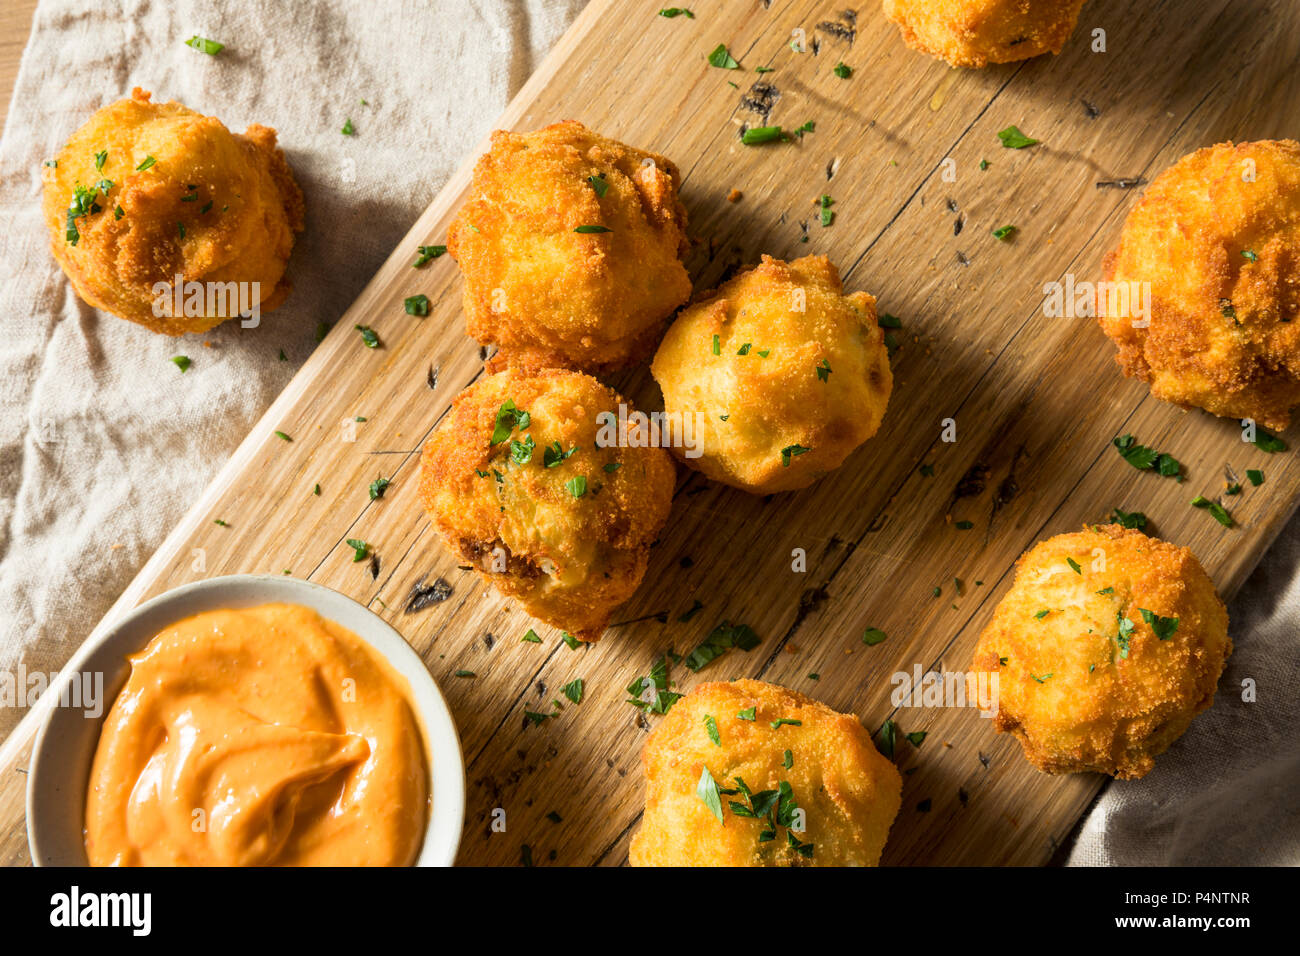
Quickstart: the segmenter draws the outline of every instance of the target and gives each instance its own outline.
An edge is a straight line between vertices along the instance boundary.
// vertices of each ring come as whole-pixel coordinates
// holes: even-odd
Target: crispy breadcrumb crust
[[[570,371],[508,369],[485,377],[461,393],[423,450],[419,497],[448,547],[501,593],[517,600],[528,613],[585,641],[597,641],[609,623],[611,611],[632,595],[645,574],[649,551],[669,513],[675,481],[673,460],[662,449],[651,447],[597,447],[600,412],[616,413],[624,399],[586,374]],[[507,400],[531,416],[527,428],[515,427],[505,441],[491,444],[499,410]],[[525,442],[532,438],[531,460],[523,465],[512,458],[512,441]],[[558,442],[562,451],[576,450],[553,467],[546,467],[545,449]],[[584,494],[576,497],[568,483],[579,476],[587,482]]]
[[[1155,397],[1184,407],[1200,407],[1218,416],[1253,419],[1279,431],[1289,426],[1291,408],[1300,403],[1300,265],[1300,143],[1290,140],[1219,144],[1190,154],[1156,177],[1126,219],[1118,248],[1106,256],[1104,268],[1106,283],[1150,283],[1150,324],[1110,304],[1108,290],[1099,292],[1097,310],[1101,327],[1119,348],[1117,360],[1126,375],[1145,381]]]
[[[1085,0],[883,0],[884,15],[900,27],[903,39],[909,47],[944,60],[954,67],[981,68],[989,64],[1018,61],[1049,53],[1058,54],[1074,30]]]
[[[855,716],[838,713],[802,694],[753,679],[701,684],[676,703],[651,733],[642,752],[646,797],[644,817],[629,849],[632,866],[877,866],[901,800],[901,777],[894,764],[876,750],[870,735]],[[705,766],[721,788],[736,788],[737,776],[755,793],[777,789],[782,781],[790,784],[797,805],[805,812],[805,832],[793,834],[802,843],[813,843],[812,855],[805,856],[792,846],[783,831],[774,839],[760,842],[759,834],[770,826],[766,820],[737,816],[729,804],[745,797],[722,795],[724,819],[720,822],[696,792]],[[721,745],[712,743],[704,716],[714,717]],[[770,726],[778,718],[801,721],[801,725]],[[754,720],[739,719],[739,712],[755,708]],[[790,752],[791,767],[784,767],[786,750]]]
[[[685,210],[678,198],[680,174],[666,157],[636,149],[599,135],[573,120],[525,133],[493,132],[491,149],[477,161],[468,200],[448,230],[447,247],[462,271],[467,332],[482,344],[499,346],[493,369],[509,365],[608,371],[643,360],[653,349],[670,314],[690,297],[691,281],[680,259],[687,249]],[[603,195],[592,185],[592,177],[604,181]],[[574,230],[593,227],[609,231],[579,233]]]
[[[43,167],[43,212],[50,234],[52,252],[80,297],[93,306],[167,335],[202,332],[239,313],[237,298],[210,313],[196,316],[159,314],[157,282],[172,287],[178,274],[186,283],[259,283],[259,308],[266,312],[280,305],[291,288],[284,275],[295,235],[304,228],[304,200],[271,128],[252,124],[243,135],[231,133],[221,122],[173,102],[154,104],[150,93],[136,87],[131,97],[100,108],[69,140],[51,165]],[[75,220],[80,237],[74,245],[66,237],[68,209],[78,185],[92,190],[105,179],[114,185],[95,200],[100,209]],[[102,168],[96,168],[96,153],[107,152]],[[154,162],[141,171],[149,156]]]
[[[1126,779],[1139,778],[1151,770],[1155,758],[1182,735],[1196,715],[1210,706],[1231,648],[1227,612],[1212,583],[1190,550],[1111,524],[1056,536],[1035,545],[1018,560],[1014,582],[981,636],[973,661],[975,671],[998,675],[997,731],[1012,733],[1021,741],[1026,758],[1041,770],[1051,773],[1094,771]],[[1177,628],[1162,640],[1142,610],[1160,618],[1178,618]]]
[[[684,446],[671,448],[679,459],[713,479],[755,494],[800,489],[840,465],[848,455],[878,431],[893,384],[883,330],[878,326],[874,298],[861,291],[845,296],[838,272],[825,256],[809,256],[787,263],[763,255],[761,264],[706,292],[678,315],[655,355],[651,371],[662,390],[667,413],[696,415],[702,455],[688,458]],[[782,451],[794,446],[810,450],[786,456]]]

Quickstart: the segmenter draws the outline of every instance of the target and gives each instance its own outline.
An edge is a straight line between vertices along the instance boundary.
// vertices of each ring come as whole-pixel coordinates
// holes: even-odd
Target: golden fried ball
[[[669,513],[675,480],[673,460],[659,447],[635,447],[645,439],[635,420],[605,432],[602,412],[617,416],[624,399],[586,374],[563,370],[525,371],[510,369],[486,376],[463,392],[423,449],[420,493],[424,506],[449,548],[503,594],[517,599],[528,613],[585,641],[597,641],[609,623],[611,611],[633,594],[645,573],[650,548]]]
[[[990,63],[1003,63],[1028,59],[1048,52],[1059,53],[1074,29],[1085,0],[884,0],[884,15],[898,25],[909,47],[947,61],[951,66],[981,68]]]
[[[735,277],[683,310],[666,334],[654,358],[652,372],[663,392],[665,413],[693,423],[697,457],[679,441],[671,449],[682,461],[713,479],[755,494],[800,489],[834,468],[878,430],[893,384],[882,328],[878,328],[874,297],[860,291],[846,296],[836,269],[824,256],[809,256],[787,263],[763,255],[762,264]]]
[[[647,739],[642,756],[646,793],[645,815],[629,849],[632,866],[877,866],[901,799],[901,777],[894,765],[877,751],[869,734],[855,716],[840,714],[800,693],[752,679],[702,684],[676,703]],[[720,791],[716,810],[701,796],[714,786]],[[712,742],[710,717],[715,725],[719,743]]]
[[[1191,153],[1156,178],[1126,220],[1118,248],[1105,258],[1105,285],[1098,290],[1098,313],[1103,330],[1119,347],[1117,359],[1125,374],[1146,381],[1154,397],[1186,407],[1196,406],[1221,416],[1252,419],[1279,430],[1288,427],[1291,408],[1300,403],[1300,204],[1300,144],[1289,140],[1217,145]]]
[[[1211,581],[1191,551],[1113,524],[1060,535],[1039,543],[1019,558],[1014,583],[982,634],[974,658],[975,671],[998,675],[996,729],[1019,737],[1027,760],[1048,773],[1095,771],[1122,778],[1139,778],[1152,768],[1155,756],[1163,752],[1186,730],[1195,715],[1209,707],[1232,646],[1226,610]]]
[[[43,211],[50,233],[52,251],[80,297],[91,305],[164,334],[203,332],[253,306],[267,312],[282,303],[290,288],[283,277],[295,234],[303,229],[303,198],[270,128],[252,124],[243,135],[231,133],[221,122],[173,102],[154,104],[149,93],[136,87],[132,96],[99,109],[69,140],[53,162],[44,167]],[[177,311],[173,285],[182,276],[181,308]]]
[[[476,164],[469,198],[448,230],[447,247],[463,272],[467,332],[481,343],[498,345],[497,364],[606,370],[641,361],[653,348],[669,315],[690,296],[691,282],[680,258],[686,248],[686,213],[678,198],[680,175],[672,161],[598,135],[577,122],[566,121],[530,133],[494,132],[491,149]]]

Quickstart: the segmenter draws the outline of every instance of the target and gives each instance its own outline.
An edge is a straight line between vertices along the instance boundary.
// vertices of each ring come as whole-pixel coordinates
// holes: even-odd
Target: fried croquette
[[[760,265],[735,277],[681,311],[653,358],[652,373],[662,389],[666,413],[692,425],[695,449],[673,445],[674,455],[711,478],[755,494],[801,489],[835,467],[879,429],[893,384],[882,328],[878,327],[874,297],[860,291],[845,296],[838,272],[825,256],[810,256],[786,263],[764,255]]]
[[[1213,701],[1216,686],[1232,648],[1226,610],[1211,581],[1191,551],[1113,524],[1060,535],[1038,543],[1019,559],[1014,583],[982,634],[974,658],[975,671],[997,675],[996,729],[1019,737],[1027,760],[1048,773],[1095,771],[1126,779],[1142,777],[1152,768],[1156,756],[1166,750]]]
[[[503,594],[514,598],[532,615],[585,641],[597,641],[609,623],[611,610],[631,596],[645,574],[649,550],[669,513],[675,480],[673,460],[659,447],[645,447],[644,425],[633,417],[620,425],[609,425],[602,412],[616,416],[624,399],[586,374],[564,370],[525,371],[509,369],[486,377],[462,392],[423,450],[420,495],[426,509],[449,548]]]
[[[490,149],[476,164],[469,198],[448,230],[447,247],[463,272],[467,332],[482,344],[499,346],[492,366],[561,367],[594,371],[609,370],[640,361],[651,352],[672,312],[689,298],[692,283],[680,259],[687,247],[685,211],[678,198],[680,174],[666,157],[636,149],[594,133],[576,121],[566,121],[530,133],[494,132]]]
[[[1300,265],[1300,143],[1287,140],[1218,145],[1193,152],[1156,177],[1127,218],[1118,248],[1105,258],[1105,282],[1098,290],[1097,311],[1102,328],[1119,348],[1117,360],[1126,375],[1145,381],[1156,398],[1185,407],[1199,407],[1219,416],[1250,419],[1279,430],[1288,427],[1291,408],[1300,403]]]
[[[44,167],[43,211],[49,229],[52,251],[80,297],[90,305],[168,335],[207,331],[226,319],[252,310],[269,311],[281,303],[290,289],[284,275],[295,233],[303,230],[303,198],[271,128],[252,124],[243,135],[231,133],[221,122],[173,102],[153,104],[150,93],[136,88],[131,96],[101,108],[73,134],[54,161]]]
[[[981,68],[989,64],[1024,60],[1046,53],[1058,54],[1075,28],[1084,0],[883,0],[884,15],[900,27],[904,41],[914,49],[944,60],[954,67]]]
[[[877,751],[868,732],[855,716],[840,714],[800,693],[752,679],[702,684],[676,703],[647,739],[642,755],[647,800],[641,826],[630,846],[632,866],[877,866],[901,800],[901,776],[893,764]]]

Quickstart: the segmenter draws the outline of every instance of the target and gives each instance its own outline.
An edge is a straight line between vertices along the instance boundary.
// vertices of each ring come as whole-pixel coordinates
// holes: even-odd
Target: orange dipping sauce
[[[268,603],[257,607],[206,612],[183,620],[162,631],[131,660],[131,676],[107,715],[94,758],[86,804],[85,846],[93,866],[315,866],[411,865],[418,856],[429,814],[429,780],[422,735],[409,701],[406,681],[357,636],[303,606]]]

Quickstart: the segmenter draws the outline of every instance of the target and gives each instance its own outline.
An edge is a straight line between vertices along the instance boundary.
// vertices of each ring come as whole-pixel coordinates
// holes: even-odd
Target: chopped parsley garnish
[[[562,686],[562,691],[565,697],[569,699],[573,704],[580,704],[583,698],[585,683],[582,678],[578,678]]]
[[[1110,517],[1110,522],[1125,528],[1143,530],[1147,526],[1148,520],[1145,514],[1137,511],[1129,513],[1118,508],[1114,508]]]
[[[787,138],[781,126],[768,126],[764,127],[752,127],[747,129],[742,133],[741,140],[744,145],[758,145],[783,140]]]
[[[919,748],[928,735],[928,732],[920,731],[906,733],[906,739],[915,747]]]
[[[604,174],[599,174],[586,177],[587,181],[598,197],[604,197],[609,187],[608,183],[604,177]]]
[[[608,462],[602,466],[603,470],[607,473],[612,473],[618,470],[621,466],[621,462],[613,461],[615,462]]]
[[[828,359],[823,359],[820,365],[815,368],[818,379],[823,382],[827,382],[832,371]]]
[[[406,314],[414,316],[423,317],[428,315],[430,305],[428,297],[424,294],[418,294],[404,299],[404,306]]]
[[[992,231],[992,235],[999,240],[1004,241],[1009,241],[1010,237],[1017,231],[1017,227],[1013,225],[1006,225]]]
[[[661,655],[652,667],[648,677],[637,677],[627,686],[626,691],[630,696],[627,702],[640,709],[659,715],[666,714],[682,695],[669,690],[668,665],[666,655]],[[643,692],[651,687],[655,691],[653,699],[649,701],[642,699]]]
[[[881,643],[887,639],[886,633],[879,629],[874,627],[869,627],[864,630],[862,637],[862,642],[868,646],[873,646]]]
[[[789,467],[792,457],[804,454],[812,449],[797,444],[793,444],[782,449],[781,452],[782,463],[783,467]]]
[[[848,79],[852,74],[853,70],[842,62],[838,62],[834,68],[833,71],[836,76],[842,79]]]
[[[582,225],[575,228],[573,232],[583,234],[593,234],[608,233],[612,230],[602,225]]]
[[[542,639],[536,633],[534,629],[530,628],[521,639],[521,642],[536,643],[538,644],[542,643]]]
[[[721,746],[720,735],[716,720],[712,715],[706,714],[703,719],[709,738],[715,746]]]
[[[346,118],[345,122],[341,130],[342,134],[346,136],[351,136],[355,135],[355,128],[353,123],[350,118]]]
[[[786,749],[783,756],[782,765],[787,770],[793,768],[793,755],[791,750]]]
[[[889,313],[885,313],[878,317],[877,324],[879,327],[889,329],[901,329],[901,319]]]
[[[587,492],[587,482],[585,476],[577,475],[565,482],[565,487],[574,498],[580,498]]]
[[[684,665],[693,672],[697,672],[730,649],[735,647],[745,651],[751,650],[762,641],[748,625],[733,625],[724,620],[693,650],[683,660]]]
[[[706,765],[703,769],[696,789],[696,793],[719,822],[723,822],[723,813],[718,785],[712,776]]]
[[[1264,429],[1256,427],[1253,444],[1262,451],[1268,453],[1274,453],[1287,450],[1288,446],[1281,438]]]
[[[1258,261],[1258,254],[1251,250],[1242,250],[1241,255],[1244,258],[1253,263]]]
[[[711,350],[713,355],[720,355],[720,339],[719,335],[715,334],[712,337]]]
[[[691,10],[684,8],[671,7],[660,10],[658,15],[667,18],[675,18],[679,16],[684,16],[690,19],[694,19],[695,15]]]
[[[277,430],[273,433],[281,439],[287,442],[292,442],[293,440],[289,435],[282,431]]]
[[[738,350],[736,354],[741,356],[748,355],[752,348],[752,343],[744,343]]]
[[[998,132],[998,136],[1004,148],[1020,149],[1037,144],[1039,141],[1023,134],[1016,126],[1012,125]]]
[[[1181,464],[1172,456],[1136,443],[1133,435],[1127,434],[1113,439],[1113,443],[1119,453],[1130,465],[1140,470],[1153,470],[1162,476],[1175,478],[1182,481]]]
[[[1030,675],[1034,680],[1040,684],[1053,677],[1055,673],[1048,673],[1041,676],[1035,675],[1031,673]]]
[[[171,357],[170,361],[174,363],[180,370],[182,374],[190,367],[191,361],[189,357],[182,355]]]
[[[891,719],[885,721],[876,739],[878,749],[886,758],[893,760],[895,756],[897,727],[896,722]]]
[[[523,465],[527,464],[531,461],[535,445],[534,440],[531,435],[526,437],[523,442],[516,440],[511,440],[510,445],[510,452],[511,458],[515,463]]]
[[[582,646],[582,642],[578,640],[575,636],[567,632],[562,632],[561,639],[571,650],[576,650]]]
[[[738,719],[752,722],[756,720],[756,706],[752,706],[738,712],[736,716]]]
[[[97,171],[102,171],[104,165],[107,159],[108,153],[106,149],[102,151],[99,151],[94,154],[94,163]]]
[[[1082,575],[1081,566],[1072,558],[1067,557],[1066,562],[1076,574]]]
[[[1264,481],[1264,476],[1262,471],[1253,469],[1249,469],[1246,473],[1248,479],[1252,486],[1260,486]]]
[[[544,466],[547,468],[557,467],[565,460],[573,455],[578,449],[576,446],[572,447],[566,452],[562,450],[560,443],[557,441],[544,448],[543,459]]]
[[[144,171],[149,169],[155,165],[157,161],[152,155],[147,155],[145,159],[136,167],[136,171]]]
[[[802,726],[802,720],[783,718],[778,718],[770,722],[771,729],[779,729],[782,725]]]
[[[372,501],[377,500],[383,497],[385,492],[391,483],[390,479],[379,477],[369,485],[369,497]]]
[[[1138,608],[1145,623],[1149,625],[1160,640],[1166,640],[1173,636],[1179,625],[1179,617],[1162,617],[1145,608]]]
[[[353,327],[361,334],[364,345],[368,348],[372,349],[379,348],[381,344],[380,340],[377,334],[371,327],[358,324]]]
[[[720,44],[708,55],[708,60],[709,64],[715,67],[730,70],[739,69],[739,64],[730,54],[725,44]]]
[[[353,563],[362,562],[370,553],[370,545],[362,539],[346,538],[346,544],[354,549],[354,554]]]
[[[313,489],[313,496],[320,496],[321,492],[321,487],[319,483],[315,483]]]
[[[1225,527],[1232,527],[1234,522],[1227,510],[1220,504],[1198,495],[1191,502],[1192,506],[1208,511],[1215,520]]]
[[[827,227],[831,225],[834,219],[834,213],[830,208],[835,202],[829,195],[823,194],[818,201],[820,210],[820,219],[822,227]]]
[[[966,520],[962,520],[954,523],[954,527],[959,530],[970,530],[974,528],[973,522]]]
[[[527,428],[530,421],[529,414],[518,409],[513,400],[507,399],[499,408],[496,414],[493,435],[492,433],[490,444],[495,445],[506,441],[515,427]]]
[[[209,56],[214,56],[221,52],[224,48],[224,44],[219,42],[194,35],[184,43],[186,45]]]
[[[447,247],[444,245],[432,245],[426,246],[422,245],[417,247],[418,254],[417,258],[413,264],[413,268],[421,268],[429,262],[440,257],[447,252]]]
[[[475,672],[470,670],[459,669],[454,672],[454,676],[462,678],[476,678],[477,676]]]
[[[1120,658],[1128,659],[1131,636],[1135,626],[1134,622],[1125,616],[1122,610],[1117,612],[1117,635],[1116,639],[1120,652]]]

